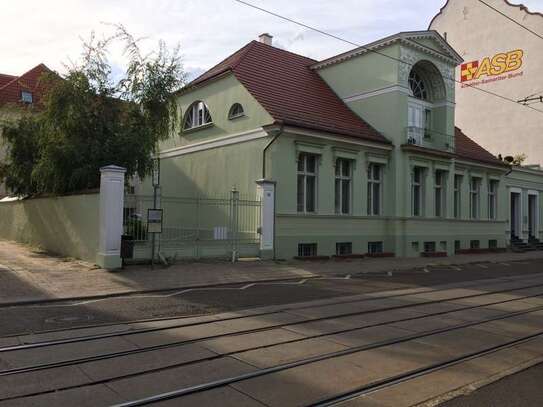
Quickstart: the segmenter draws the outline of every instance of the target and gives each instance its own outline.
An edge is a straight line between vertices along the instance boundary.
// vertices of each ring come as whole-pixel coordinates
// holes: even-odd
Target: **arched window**
[[[428,91],[426,83],[423,77],[413,68],[410,73],[408,78],[409,86],[413,96],[418,99],[424,100],[428,100]]]
[[[204,102],[198,101],[192,104],[187,111],[185,117],[184,122],[183,129],[186,130],[198,127],[207,124],[212,123],[212,118],[208,109]]]
[[[228,118],[231,119],[237,118],[243,116],[244,114],[244,110],[241,104],[239,103],[234,103],[231,107],[229,111]]]

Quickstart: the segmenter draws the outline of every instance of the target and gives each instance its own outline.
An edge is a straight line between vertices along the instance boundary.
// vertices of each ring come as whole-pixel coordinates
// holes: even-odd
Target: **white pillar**
[[[264,179],[256,181],[258,188],[258,194],[261,200],[261,227],[260,248],[261,258],[274,258],[275,250],[274,244],[275,238],[275,189],[276,185],[275,181],[263,180]]]
[[[120,255],[121,237],[123,230],[124,183],[126,169],[118,166],[110,165],[100,169],[101,174],[100,189],[100,210],[99,239],[97,259],[97,264],[106,269],[115,269],[121,267],[121,259]]]

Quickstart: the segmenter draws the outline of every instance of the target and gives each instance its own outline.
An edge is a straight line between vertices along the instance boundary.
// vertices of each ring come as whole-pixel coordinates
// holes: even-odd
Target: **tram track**
[[[66,328],[48,329],[36,331],[27,331],[11,334],[1,336],[0,338],[13,338],[61,332],[69,330],[74,331],[105,327],[157,322],[173,320],[185,320],[193,318],[213,318],[212,314],[204,313],[206,314],[168,316],[153,318],[146,318],[96,324],[87,324]],[[362,301],[378,299],[394,298],[416,294],[420,294],[443,291],[453,288],[467,288],[476,286],[482,282],[492,282],[492,284],[502,284],[508,282],[514,282],[523,277],[530,278],[534,277],[534,273],[530,273],[514,276],[503,276],[496,279],[492,279],[486,278],[473,281],[462,281],[440,285],[436,285],[437,288],[422,290],[415,292],[393,294],[377,297],[368,298]],[[291,304],[290,306],[276,311],[254,314],[254,316],[261,316],[278,312],[292,310],[292,308],[300,309],[301,308]],[[42,302],[47,307],[49,303],[54,304],[75,301],[70,299],[61,300],[57,299]],[[41,306],[33,304],[21,304],[7,307],[8,308],[26,308],[30,307],[35,308]],[[139,297],[132,295],[113,297],[113,301],[120,298],[136,299]],[[333,304],[340,304],[361,301],[359,300],[342,300],[333,302]],[[412,289],[405,287],[383,291],[385,292],[404,291]],[[319,276],[308,280],[316,281],[321,279]],[[338,295],[338,297],[352,297],[352,295]],[[370,292],[360,295],[370,295],[376,292]],[[223,322],[232,318],[224,318]],[[368,273],[365,277],[374,275]],[[256,308],[269,308],[269,306]],[[219,286],[211,286],[216,289]],[[329,304],[323,304],[324,307]]]
[[[119,375],[100,380],[96,380],[72,386],[58,387],[48,390],[11,397],[3,397],[0,401],[5,401],[27,397],[43,395],[48,393],[75,389],[134,377],[189,365],[196,365],[197,363],[215,360],[245,352],[262,349],[320,338],[325,339],[330,336],[399,323],[441,316],[467,310],[489,307],[500,304],[505,304],[530,298],[543,296],[543,292],[541,293],[478,305],[461,307],[451,310],[428,314],[423,314],[419,316],[389,320],[383,322],[368,324],[336,330],[295,339],[287,340],[265,345],[246,348],[230,352],[225,352],[212,357],[208,357],[135,372],[129,374]],[[174,344],[168,344],[145,348],[88,357],[6,370],[0,372],[0,376],[11,376],[25,373],[36,372],[42,370],[72,366],[84,363],[117,358],[141,353],[154,351],[201,342],[215,338],[216,336],[189,340]],[[504,314],[482,321],[476,321],[475,324],[498,320],[537,311],[543,310],[543,306],[539,307],[533,307],[527,310]],[[474,322],[467,322],[451,329],[473,326]],[[311,321],[301,321],[296,323],[282,324],[281,327],[285,327]],[[454,301],[456,298],[439,301],[441,302]],[[446,332],[446,329],[431,331],[436,332]],[[334,319],[337,317],[333,316],[324,319]],[[249,331],[241,334],[253,333],[255,331]],[[415,338],[412,334],[406,338]]]
[[[497,346],[490,347],[484,350],[470,353],[456,358],[452,358],[446,361],[433,364],[422,368],[416,369],[385,379],[374,382],[354,390],[330,397],[316,403],[309,404],[308,407],[327,407],[339,405],[342,403],[375,393],[414,379],[463,363],[523,344],[543,337],[543,331],[538,331],[540,332],[522,337]]]
[[[485,323],[502,320],[543,310],[543,306],[538,306],[528,310],[511,312],[503,315],[455,325],[450,327],[412,334],[390,340],[381,341],[328,353],[283,364],[217,380],[186,387],[163,393],[157,394],[143,398],[117,404],[114,407],[133,407],[147,405],[163,401],[175,399],[193,394],[210,390],[253,379],[322,361],[349,355],[356,353],[385,347],[458,330],[477,326]],[[543,336],[543,330],[536,333],[498,345],[460,357],[452,358],[445,362],[437,363],[429,368],[434,368],[460,362],[462,358],[475,357],[512,346],[516,344]],[[412,375],[425,371],[424,369],[408,372]],[[335,398],[328,400],[323,400],[322,403],[330,402],[337,403]],[[360,393],[368,390],[367,385],[363,388],[357,389]],[[337,399],[348,396],[345,394],[341,394]],[[401,375],[392,379],[401,380]]]
[[[248,318],[262,317],[292,311],[297,311],[309,308],[319,308],[328,306],[370,302],[382,300],[393,299],[437,292],[444,292],[455,289],[468,289],[476,285],[464,285],[451,288],[449,284],[448,287],[431,290],[425,290],[400,294],[339,301],[332,301],[317,305],[304,305],[300,306],[292,305],[276,309],[272,311],[259,312],[222,318],[204,317],[198,321],[171,325],[160,327],[137,329],[131,329],[98,334],[78,336],[66,338],[43,341],[0,347],[0,354],[6,352],[45,347],[103,339],[170,330],[181,328],[191,327],[213,323],[228,322]],[[512,287],[505,289],[474,294],[441,300],[431,300],[413,304],[401,305],[392,307],[373,309],[342,314],[337,316],[351,316],[358,315],[362,313],[371,313],[394,310],[416,306],[432,304],[455,299],[464,299],[494,294],[505,293],[514,290],[529,289],[543,286],[543,283],[517,287]],[[493,282],[487,286],[510,284],[514,284],[517,280],[506,280],[508,279]],[[310,320],[310,322],[319,320],[318,318]],[[244,331],[241,333],[248,333],[251,331]],[[227,335],[235,334],[234,332]]]

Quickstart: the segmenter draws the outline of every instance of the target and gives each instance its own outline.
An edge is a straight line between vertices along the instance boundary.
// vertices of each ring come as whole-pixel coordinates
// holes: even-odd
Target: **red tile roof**
[[[507,165],[463,133],[461,129],[455,126],[455,153],[458,158],[490,164],[503,166],[507,166]]]
[[[9,75],[0,74],[0,105],[8,103],[20,104],[22,91],[30,91],[33,95],[33,104],[36,105],[40,102],[40,99],[43,94],[43,87],[40,83],[40,78],[43,73],[51,71],[44,64],[40,64],[18,77]]]
[[[275,120],[284,122],[285,124],[320,130],[381,142],[390,143],[381,134],[352,111],[348,107],[334,92],[317,73],[310,69],[315,60],[255,41],[252,41],[236,52],[188,84],[185,89],[192,87],[231,71],[236,77]],[[496,165],[504,165],[504,163],[464,134],[459,128],[455,128],[455,141],[456,149],[455,156],[462,159]]]
[[[0,72],[0,88],[2,87],[16,78],[16,76],[5,74],[1,74]]]
[[[236,77],[275,120],[290,125],[340,134],[378,142],[389,143],[387,139],[352,111],[348,107],[334,92],[319,75],[310,69],[315,60],[255,41],[254,40],[190,83],[187,87],[191,87],[229,71],[233,73]]]

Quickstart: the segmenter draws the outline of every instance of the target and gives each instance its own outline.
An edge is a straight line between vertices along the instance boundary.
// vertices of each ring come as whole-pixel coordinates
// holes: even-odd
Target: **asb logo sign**
[[[503,74],[517,70],[521,68],[523,64],[524,51],[520,49],[516,49],[505,53],[499,53],[491,57],[486,57],[481,60],[468,62],[461,65],[461,82],[465,82],[469,81],[482,79],[482,83],[492,82],[496,80],[505,79],[516,76],[516,75],[502,76]],[[490,79],[485,80],[485,76]]]

